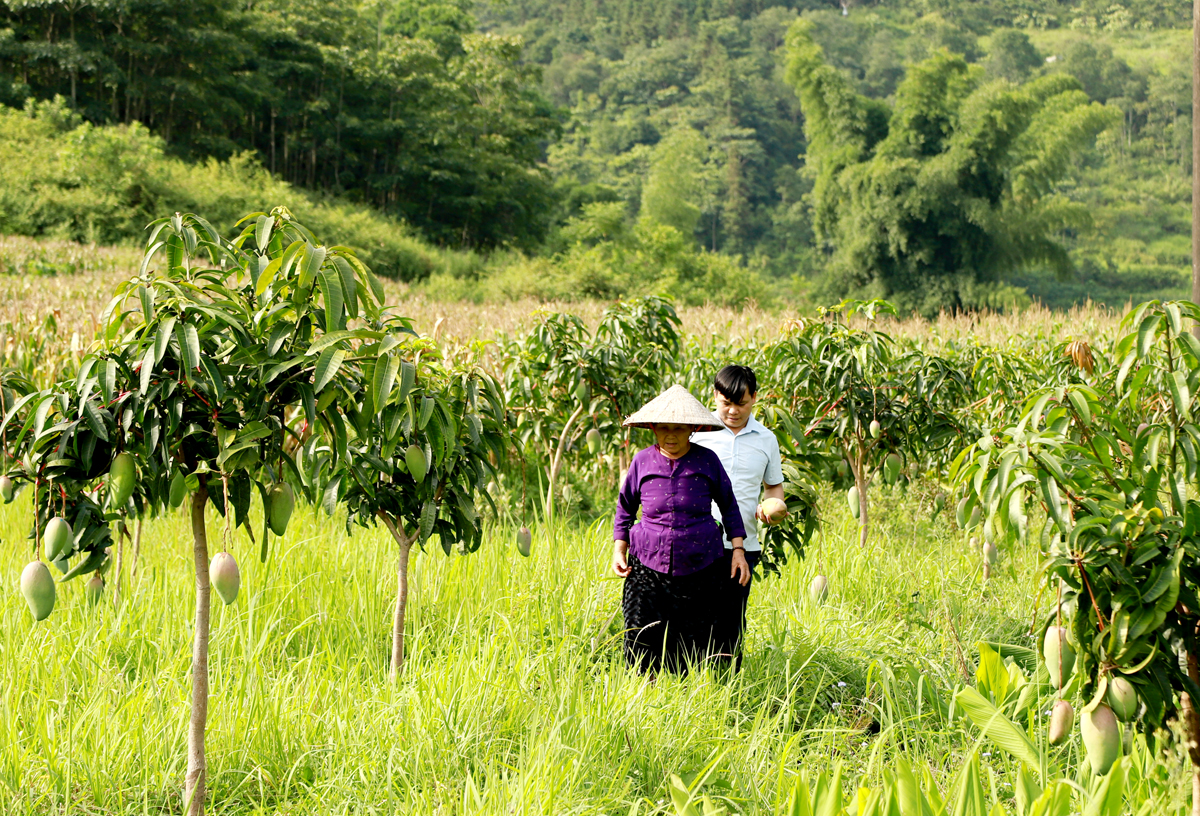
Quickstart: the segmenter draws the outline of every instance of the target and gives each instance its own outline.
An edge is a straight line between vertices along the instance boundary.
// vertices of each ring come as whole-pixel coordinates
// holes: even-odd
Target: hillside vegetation
[[[688,303],[826,304],[848,294],[887,297],[907,308],[1020,307],[1034,298],[1057,308],[1091,299],[1111,304],[1185,294],[1190,258],[1191,101],[1186,8],[1141,1],[937,3],[621,1],[551,3],[389,0],[351,7],[329,0],[241,4],[208,0],[164,13],[154,4],[0,4],[0,94],[4,160],[0,231],[108,242],[132,239],[151,211],[195,208],[215,218],[283,201],[339,239],[360,246],[380,272],[420,284],[432,298],[480,300],[609,298],[658,292]],[[995,187],[988,269],[965,258],[976,239],[960,226],[944,231],[936,212],[901,220],[873,262],[850,247],[862,210],[833,211],[820,203],[820,159],[808,145],[812,123],[790,74],[788,32],[802,18],[816,50],[813,64],[829,66],[868,110],[895,110],[928,62],[943,52],[959,55],[963,79],[983,97],[1010,82],[1033,96],[1072,77],[1094,115],[1041,158],[1036,211],[1013,196],[1028,170],[1029,145],[987,160]],[[941,274],[923,259],[932,248],[967,284],[928,288]],[[950,94],[947,127],[956,130],[967,97]],[[907,204],[895,197],[862,206],[893,213]]]

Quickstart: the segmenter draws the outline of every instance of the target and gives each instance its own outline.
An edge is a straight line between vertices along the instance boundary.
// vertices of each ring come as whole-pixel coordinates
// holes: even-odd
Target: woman
[[[665,665],[669,670],[686,671],[687,661],[701,658],[708,652],[723,582],[724,536],[711,511],[715,501],[733,547],[730,575],[745,587],[751,577],[743,546],[745,530],[729,478],[715,452],[689,443],[692,432],[719,427],[719,421],[682,386],[673,386],[627,419],[624,425],[652,429],[657,443],[635,455],[620,490],[614,526],[613,571],[624,579],[625,659],[640,671],[657,671]],[[641,522],[634,523],[639,507],[642,511]]]

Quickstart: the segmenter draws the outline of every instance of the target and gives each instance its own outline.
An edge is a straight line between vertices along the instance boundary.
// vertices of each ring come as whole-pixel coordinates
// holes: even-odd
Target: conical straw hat
[[[680,385],[673,385],[627,418],[624,422],[623,426],[649,428],[654,424],[678,424],[699,426],[703,429],[719,429],[723,426],[702,403]]]

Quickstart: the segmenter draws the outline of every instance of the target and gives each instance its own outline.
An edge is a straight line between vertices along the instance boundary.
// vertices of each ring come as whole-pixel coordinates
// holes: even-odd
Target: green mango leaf
[[[343,349],[328,348],[319,356],[314,372],[314,392],[320,392],[337,374],[346,356],[347,352]]]

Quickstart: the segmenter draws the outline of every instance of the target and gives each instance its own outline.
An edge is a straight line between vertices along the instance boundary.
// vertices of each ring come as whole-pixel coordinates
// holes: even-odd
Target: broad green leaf
[[[270,215],[262,215],[257,219],[255,231],[255,237],[258,250],[260,253],[265,252],[270,239],[274,220]]]
[[[980,662],[976,674],[977,687],[991,694],[997,703],[1002,705],[1007,697],[1009,680],[1007,667],[1000,655],[996,652],[984,641],[977,644],[980,654]]]
[[[973,753],[971,759],[963,770],[953,803],[953,808],[951,812],[954,816],[988,816],[987,804],[982,784],[978,754]]]
[[[139,373],[139,390],[141,394],[145,395],[149,390],[156,360],[155,353],[155,347],[152,345],[147,347],[144,355],[141,361],[141,367]]]
[[[282,266],[283,260],[283,255],[271,260],[258,276],[255,285],[255,295],[261,297],[266,291]]]
[[[336,343],[356,339],[366,341],[382,339],[385,333],[362,329],[354,330],[345,330],[327,333],[312,343],[306,353],[311,356]]]
[[[1186,373],[1176,369],[1171,374],[1168,384],[1170,388],[1177,412],[1185,420],[1190,419],[1190,393]]]
[[[109,441],[109,436],[102,416],[98,408],[90,399],[83,403],[84,419],[95,435],[105,442]]]
[[[315,247],[310,244],[305,247],[303,257],[300,263],[298,284],[303,290],[312,286],[318,271],[324,262],[327,252],[324,247]]]
[[[383,360],[379,361],[375,367],[373,379],[373,400],[376,412],[380,411],[387,403],[393,389],[400,363],[400,358],[394,355],[389,355]]]
[[[188,322],[176,327],[176,339],[180,348],[181,360],[189,376],[200,366],[200,345],[196,327]]]
[[[161,361],[169,345],[176,323],[176,317],[166,317],[159,325],[154,344],[155,354],[156,361]]]
[[[1040,767],[1040,755],[1023,730],[1013,723],[1000,711],[974,689],[969,687],[960,691],[956,697],[956,702],[973,722],[996,745],[1031,767]]]
[[[1154,340],[1154,335],[1161,322],[1161,314],[1153,314],[1145,317],[1142,321],[1138,330],[1137,353],[1139,358],[1143,358],[1147,355]]]
[[[327,332],[339,331],[342,327],[344,314],[343,297],[340,278],[336,270],[325,267],[319,270],[319,285],[323,295],[325,315],[325,327]]]
[[[415,383],[416,369],[414,365],[407,361],[402,361],[400,366],[399,385],[399,390],[397,396],[397,401],[402,401],[406,400],[412,389]]]
[[[320,392],[337,374],[346,356],[346,351],[342,349],[329,348],[324,351],[318,359],[314,372],[314,392]]]
[[[1098,787],[1083,811],[1082,816],[1122,816],[1124,809],[1123,795],[1126,779],[1126,757],[1118,757],[1111,768]]]
[[[264,385],[273,382],[276,377],[285,372],[305,362],[307,358],[302,356],[297,356],[278,364],[267,370],[263,380]]]
[[[340,277],[346,311],[350,318],[356,318],[358,314],[358,298],[356,277],[354,270],[344,256],[337,255],[333,257],[332,262]]]

